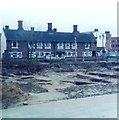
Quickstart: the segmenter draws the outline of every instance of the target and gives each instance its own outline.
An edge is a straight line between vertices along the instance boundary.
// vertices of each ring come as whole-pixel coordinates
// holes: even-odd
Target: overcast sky
[[[73,25],[76,24],[78,25],[78,29],[80,32],[89,31],[93,30],[94,28],[98,28],[100,32],[104,32],[107,30],[111,31],[112,35],[112,36],[116,36],[117,32],[117,1],[119,0],[0,0],[0,21],[1,19],[0,28],[2,32],[2,28],[6,25],[9,25],[11,29],[12,28],[17,28],[17,21],[19,20],[23,20],[24,22],[24,28],[29,30],[31,26],[34,26],[36,30],[45,30],[47,29],[47,25],[48,21],[53,23],[53,27],[57,28],[58,31],[65,31],[69,32],[73,30]]]

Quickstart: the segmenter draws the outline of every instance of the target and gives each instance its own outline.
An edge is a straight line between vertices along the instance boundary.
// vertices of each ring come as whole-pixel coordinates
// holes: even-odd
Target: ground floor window
[[[9,52],[10,54],[10,58],[22,58],[22,52]]]
[[[85,51],[87,52],[82,52],[82,56],[87,57],[91,57],[92,55],[92,51]]]
[[[29,52],[29,58],[44,58],[49,55],[51,55],[51,52]]]
[[[76,57],[77,56],[77,52],[66,52],[65,55],[65,57]]]

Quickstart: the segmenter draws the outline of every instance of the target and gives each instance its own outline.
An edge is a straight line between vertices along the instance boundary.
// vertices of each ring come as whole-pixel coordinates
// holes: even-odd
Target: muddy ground
[[[3,70],[0,83],[1,84],[0,89],[2,89],[2,94],[0,94],[2,97],[2,104],[1,108],[15,107],[16,106],[34,104],[39,104],[47,102],[60,100],[64,99],[68,99],[86,97],[100,95],[117,93],[117,89],[118,85],[117,81],[119,76],[118,74],[119,68],[119,64],[117,63],[88,63],[72,64],[56,63],[52,63],[52,64],[38,68],[35,66],[31,67],[31,66],[24,67],[16,66],[9,68],[11,67],[4,67]]]

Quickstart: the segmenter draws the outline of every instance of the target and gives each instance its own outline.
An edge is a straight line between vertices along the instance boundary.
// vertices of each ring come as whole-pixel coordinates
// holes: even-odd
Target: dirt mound
[[[28,83],[24,84],[20,83],[21,84],[17,83],[16,84],[22,91],[26,92],[37,93],[48,92],[48,90],[44,88],[43,89],[40,85],[36,84]]]
[[[18,102],[27,100],[29,98],[29,94],[24,93],[24,92],[13,83],[6,83],[2,85],[0,85],[0,89],[2,92],[0,95],[0,96],[2,99],[2,105],[0,107],[4,108],[4,109],[13,104]]]

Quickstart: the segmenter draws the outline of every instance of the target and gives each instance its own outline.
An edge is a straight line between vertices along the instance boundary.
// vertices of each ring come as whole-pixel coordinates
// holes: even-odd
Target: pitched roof
[[[53,32],[38,31],[34,31],[20,30],[4,29],[3,29],[7,40],[18,41],[34,41],[49,42],[74,42],[75,40],[75,38],[74,33],[62,32],[55,32],[51,31]],[[94,33],[89,32],[91,33],[85,34],[87,33],[78,33],[76,37],[77,42],[86,42],[91,43],[96,42],[96,40],[93,34]]]

